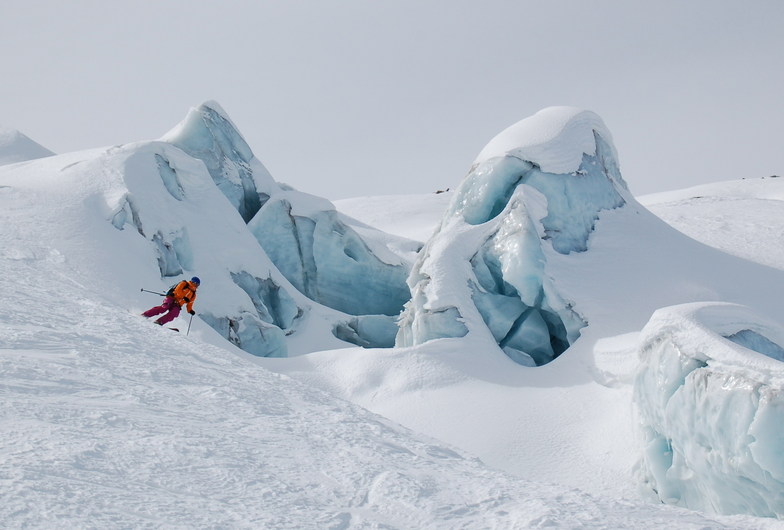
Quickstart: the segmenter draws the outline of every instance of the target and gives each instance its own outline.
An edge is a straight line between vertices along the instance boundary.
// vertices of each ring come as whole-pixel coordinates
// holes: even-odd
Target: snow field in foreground
[[[71,279],[67,259],[42,247],[32,247],[29,252],[0,252],[4,274],[0,276],[0,361],[3,441],[0,447],[0,520],[12,527],[62,525],[107,527],[210,526],[298,528],[369,528],[384,525],[396,528],[509,528],[555,526],[656,528],[665,525],[699,528],[710,522],[698,514],[675,509],[596,498],[573,489],[512,478],[435,441],[424,439],[356,406],[257,366],[247,354],[207,345],[200,337],[213,332],[197,322],[189,337],[164,330],[102,299],[92,288]]]

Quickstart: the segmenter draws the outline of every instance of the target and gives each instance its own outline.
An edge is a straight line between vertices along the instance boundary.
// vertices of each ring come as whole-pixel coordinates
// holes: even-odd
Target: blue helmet
[[[191,282],[197,284],[195,285],[200,285],[200,279],[197,277],[195,276],[191,278]]]

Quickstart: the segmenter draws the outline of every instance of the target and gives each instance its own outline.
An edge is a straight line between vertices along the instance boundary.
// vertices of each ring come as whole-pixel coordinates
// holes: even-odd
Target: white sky
[[[17,129],[57,153],[160,137],[183,118],[189,108],[212,98],[224,107],[273,177],[307,192],[335,199],[364,195],[423,193],[456,186],[485,144],[506,127],[550,105],[572,105],[594,111],[604,119],[618,148],[622,173],[636,195],[722,180],[784,174],[784,2],[777,0],[734,1],[514,0],[279,0],[275,1],[137,0],[1,0],[0,5],[0,126]]]

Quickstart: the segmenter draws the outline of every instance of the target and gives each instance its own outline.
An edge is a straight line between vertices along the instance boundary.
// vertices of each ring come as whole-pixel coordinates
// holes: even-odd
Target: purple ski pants
[[[162,313],[166,313],[155,321],[158,324],[162,325],[168,323],[180,315],[180,306],[175,303],[174,298],[167,296],[161,305],[152,308],[141,314],[148,318]]]

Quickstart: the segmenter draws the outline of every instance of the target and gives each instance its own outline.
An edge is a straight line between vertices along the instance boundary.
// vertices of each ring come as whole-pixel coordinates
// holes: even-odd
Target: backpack
[[[169,297],[173,297],[175,288],[184,280],[181,280],[172,285],[166,292],[166,296]]]

